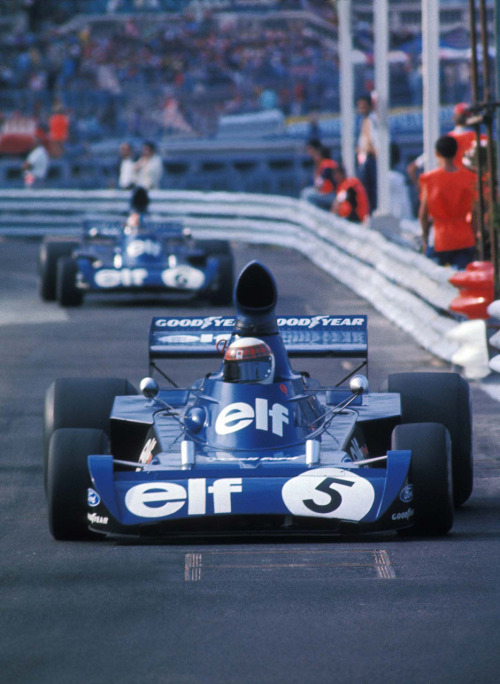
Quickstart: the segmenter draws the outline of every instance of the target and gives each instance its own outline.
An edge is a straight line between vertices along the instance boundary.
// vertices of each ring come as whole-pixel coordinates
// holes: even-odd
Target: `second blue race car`
[[[40,295],[46,301],[57,300],[62,307],[77,306],[82,304],[85,294],[119,292],[160,294],[165,293],[186,294],[206,299],[217,305],[225,305],[231,302],[234,283],[234,261],[229,242],[222,240],[194,240],[191,235],[180,223],[147,221],[141,224],[140,230],[128,231],[122,222],[94,221],[85,221],[81,241],[46,238],[41,246],[39,257]]]

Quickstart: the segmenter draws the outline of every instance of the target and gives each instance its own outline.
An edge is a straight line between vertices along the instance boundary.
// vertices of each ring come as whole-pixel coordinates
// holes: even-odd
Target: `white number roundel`
[[[324,467],[308,471],[287,481],[282,490],[282,498],[289,511],[294,515],[300,516],[333,518],[354,521],[359,521],[371,510],[375,497],[375,492],[371,482],[347,470],[331,467]]]
[[[163,281],[166,286],[182,289],[197,290],[201,288],[205,282],[205,276],[203,272],[188,265],[179,265],[179,266],[169,269],[164,270],[161,275]]]

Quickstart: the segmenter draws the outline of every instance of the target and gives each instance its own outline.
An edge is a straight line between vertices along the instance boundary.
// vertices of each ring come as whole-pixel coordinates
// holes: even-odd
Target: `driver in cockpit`
[[[150,201],[148,193],[146,189],[142,187],[137,187],[133,192],[130,204],[131,208],[131,212],[125,224],[125,234],[133,234],[139,232],[145,216],[148,210],[149,203]]]
[[[242,337],[235,340],[226,348],[223,361],[222,376],[224,381],[233,383],[270,384],[274,381],[275,359],[270,347],[262,340],[252,337]]]

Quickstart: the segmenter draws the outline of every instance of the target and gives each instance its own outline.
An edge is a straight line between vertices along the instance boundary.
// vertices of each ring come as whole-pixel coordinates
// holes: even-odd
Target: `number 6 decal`
[[[371,510],[375,497],[375,493],[372,483],[350,471],[331,467],[326,467],[307,471],[285,483],[282,490],[283,501],[288,509],[293,515],[332,518],[355,521],[359,521]]]

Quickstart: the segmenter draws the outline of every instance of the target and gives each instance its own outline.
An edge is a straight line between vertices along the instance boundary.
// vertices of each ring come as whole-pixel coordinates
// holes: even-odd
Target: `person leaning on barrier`
[[[422,230],[422,251],[443,266],[450,265],[462,270],[475,259],[475,249],[476,239],[475,235],[477,191],[476,186],[476,174],[464,167],[455,165],[454,160],[458,148],[457,141],[448,134],[438,139],[435,146],[438,169],[420,175],[420,200],[419,219]],[[431,223],[433,223],[434,235],[434,251],[428,250],[428,239]]]
[[[370,208],[367,192],[359,179],[355,177],[347,177],[345,169],[340,163],[334,171],[335,180],[337,185],[337,195],[331,207],[331,212],[352,222],[361,223],[369,216]]]
[[[308,141],[306,148],[307,153],[312,159],[314,163],[314,185],[310,187],[304,188],[301,194],[301,198],[323,209],[329,210],[336,194],[336,186],[334,176],[334,170],[338,165],[331,157],[330,150],[323,145],[317,138],[313,138]]]

